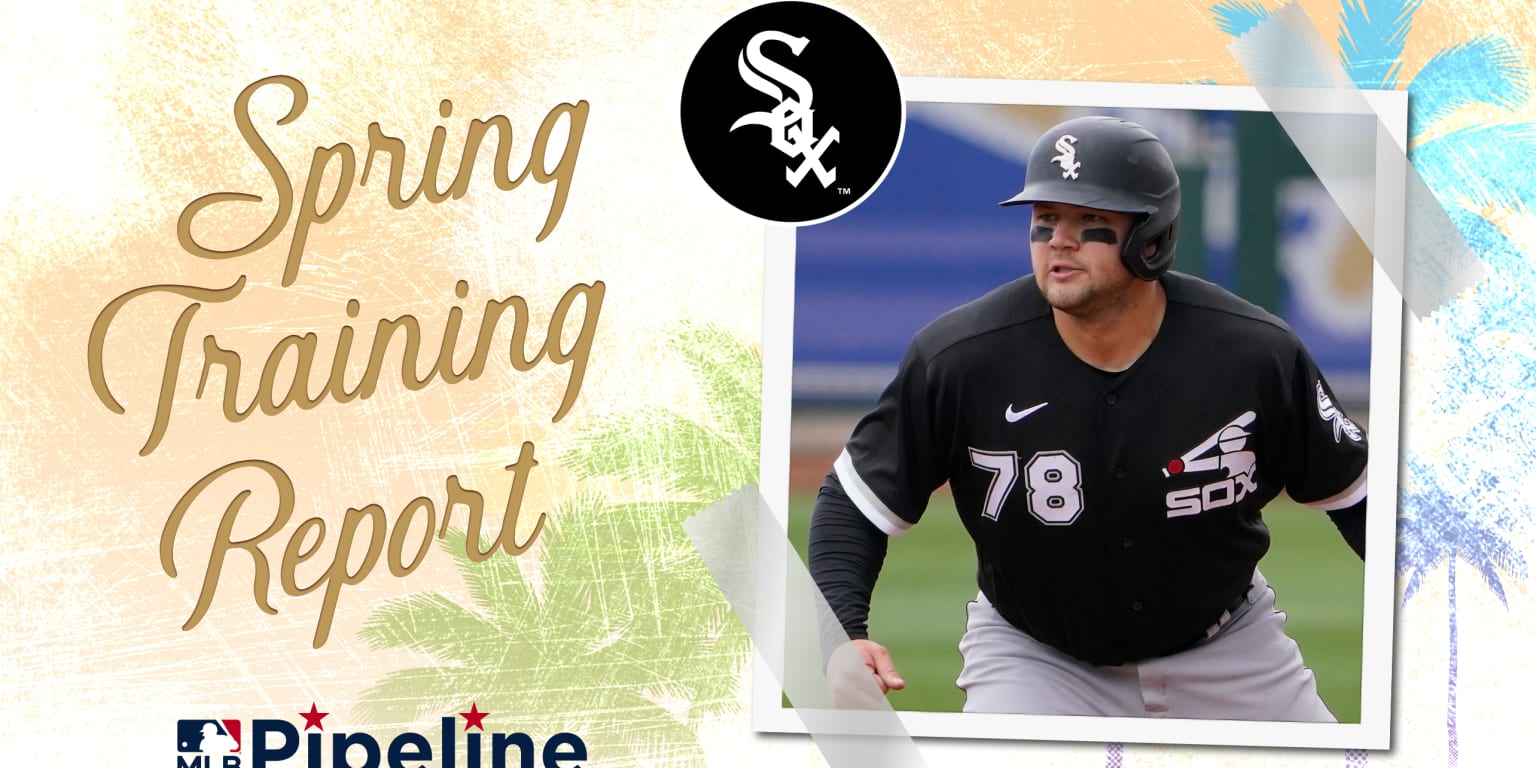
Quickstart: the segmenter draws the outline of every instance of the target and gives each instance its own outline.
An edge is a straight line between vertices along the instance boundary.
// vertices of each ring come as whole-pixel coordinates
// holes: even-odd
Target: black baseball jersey
[[[1270,540],[1259,512],[1283,489],[1299,502],[1327,510],[1349,507],[1365,498],[1366,441],[1362,432],[1333,402],[1331,392],[1302,344],[1282,321],[1210,283],[1172,271],[1161,278],[1168,301],[1163,324],[1150,346],[1131,368],[1115,374],[1095,369],[1074,356],[1062,340],[1033,276],[1022,277],[942,316],[919,332],[874,410],[860,421],[835,466],[839,482],[863,514],[888,534],[899,535],[919,521],[932,492],[948,481],[960,516],[976,544],[979,587],[1005,618],[1032,636],[1089,663],[1113,665],[1174,652],[1198,639],[1244,591]]]

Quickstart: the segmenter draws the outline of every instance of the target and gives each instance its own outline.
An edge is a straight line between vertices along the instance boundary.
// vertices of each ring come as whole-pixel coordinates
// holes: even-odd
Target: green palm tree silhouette
[[[697,728],[705,717],[735,710],[740,668],[748,657],[747,637],[681,526],[686,518],[758,476],[761,364],[760,355],[717,328],[686,324],[673,331],[672,346],[701,388],[708,418],[701,424],[660,408],[647,407],[610,414],[576,439],[562,461],[582,478],[615,477],[637,482],[664,501],[624,502],[589,492],[568,501],[549,514],[536,584],[512,557],[495,557],[473,564],[465,553],[465,533],[456,530],[443,541],[465,580],[473,605],[465,606],[433,592],[386,603],[368,618],[360,635],[372,649],[408,648],[430,655],[439,664],[390,672],[362,695],[358,712],[372,722],[406,722],[467,708],[472,701],[496,723],[540,737],[567,730],[583,737],[593,761],[606,765],[703,765]]]

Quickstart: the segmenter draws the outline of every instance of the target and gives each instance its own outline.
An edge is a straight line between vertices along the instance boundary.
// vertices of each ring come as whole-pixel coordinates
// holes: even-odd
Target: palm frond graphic
[[[1359,88],[1397,89],[1402,53],[1414,14],[1423,0],[1345,0],[1341,10],[1341,23],[1337,39],[1340,49],[1341,64]]]
[[[1260,2],[1253,0],[1246,2],[1239,0],[1225,0],[1210,8],[1220,31],[1235,37],[1244,34],[1269,17],[1270,11]]]
[[[655,407],[602,416],[561,459],[583,479],[614,477],[639,482],[664,501],[627,502],[590,492],[568,500],[549,514],[540,561],[540,584],[531,583],[513,558],[496,556],[475,564],[465,554],[465,533],[453,530],[441,546],[454,557],[473,604],[460,605],[439,594],[416,594],[384,604],[368,618],[360,635],[372,649],[410,649],[430,656],[438,665],[389,672],[363,694],[357,712],[374,723],[401,723],[461,710],[474,701],[497,722],[531,734],[579,733],[594,761],[598,765],[699,766],[705,761],[696,730],[705,717],[735,711],[740,669],[749,656],[747,637],[680,524],[704,506],[757,479],[761,362],[760,355],[717,328],[685,323],[673,332],[672,346],[699,387],[709,418],[701,424]]]

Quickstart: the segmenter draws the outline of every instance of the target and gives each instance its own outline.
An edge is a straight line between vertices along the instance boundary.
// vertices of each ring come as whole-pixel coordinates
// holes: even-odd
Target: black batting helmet
[[[1170,155],[1157,137],[1139,124],[1113,117],[1093,116],[1071,119],[1044,132],[1029,155],[1024,187],[1017,195],[999,204],[1005,206],[1047,201],[1137,215],[1121,252],[1121,261],[1133,275],[1144,280],[1156,280],[1172,265],[1180,210],[1180,182]],[[1150,255],[1143,253],[1147,244],[1156,246]]]

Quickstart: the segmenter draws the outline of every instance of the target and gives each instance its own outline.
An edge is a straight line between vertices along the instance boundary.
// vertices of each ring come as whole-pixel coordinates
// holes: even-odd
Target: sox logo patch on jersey
[[[1323,420],[1332,424],[1335,442],[1340,444],[1343,436],[1348,436],[1353,442],[1360,442],[1363,438],[1363,433],[1342,411],[1338,410],[1325,392],[1321,382],[1316,382],[1317,403],[1319,415]]]
[[[1256,453],[1247,449],[1250,432],[1246,429],[1256,421],[1256,412],[1247,410],[1178,458],[1170,460],[1162,470],[1165,478],[1224,471],[1226,476],[1213,479],[1201,477],[1200,484],[1168,492],[1165,497],[1168,518],[1191,515],[1230,505],[1243,499],[1248,493],[1257,491],[1256,474]]]

